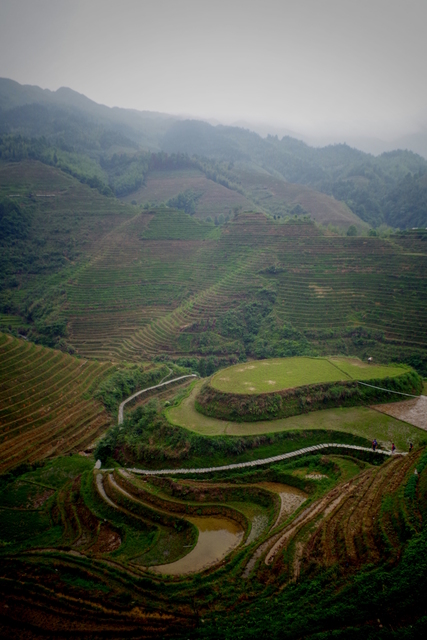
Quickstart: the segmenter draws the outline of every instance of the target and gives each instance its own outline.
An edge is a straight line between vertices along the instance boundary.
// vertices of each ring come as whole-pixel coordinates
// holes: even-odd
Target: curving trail
[[[139,391],[130,396],[120,404],[118,412],[118,425],[122,424],[124,417],[123,412],[125,404],[132,400],[136,397],[146,392],[154,389],[159,388],[177,381],[187,378],[195,377],[196,378],[198,377],[197,374],[189,374],[187,375],[181,376],[165,382],[162,382],[158,384]],[[169,373],[172,373],[171,369]]]
[[[189,469],[172,469],[150,470],[145,470],[134,468],[127,468],[127,470],[137,474],[148,475],[163,475],[186,474],[201,474],[219,471],[238,469],[248,467],[252,467],[269,464],[312,452],[327,448],[337,448],[373,452],[371,448],[345,444],[329,443],[316,445],[268,458],[247,462],[207,468]],[[393,455],[391,451],[378,449],[377,453],[389,456]],[[406,455],[406,453],[400,453],[400,455]]]

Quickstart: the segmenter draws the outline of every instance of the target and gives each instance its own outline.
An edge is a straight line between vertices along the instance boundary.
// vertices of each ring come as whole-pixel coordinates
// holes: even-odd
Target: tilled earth
[[[394,403],[382,404],[371,407],[376,410],[406,422],[422,429],[427,430],[427,396],[421,396],[418,398]]]

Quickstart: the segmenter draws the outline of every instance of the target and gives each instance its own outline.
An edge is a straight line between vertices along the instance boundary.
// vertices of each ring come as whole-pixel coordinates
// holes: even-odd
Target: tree
[[[351,225],[348,229],[347,232],[347,236],[357,236],[357,229],[355,225]]]

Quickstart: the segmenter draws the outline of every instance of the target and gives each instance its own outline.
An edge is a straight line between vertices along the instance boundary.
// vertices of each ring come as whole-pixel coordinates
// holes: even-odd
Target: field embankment
[[[350,360],[334,358],[330,360],[322,359],[293,358],[280,360],[267,360],[231,367],[216,374],[213,379],[202,387],[195,403],[196,409],[205,415],[232,421],[246,421],[273,420],[318,410],[341,406],[346,407],[384,401],[400,400],[403,394],[419,395],[422,390],[422,378],[415,372],[407,369],[396,367],[374,366],[370,367]],[[268,393],[263,391],[269,386],[276,389]]]
[[[418,428],[385,413],[380,413],[377,408],[385,405],[379,405],[374,409],[366,406],[344,407],[323,410],[319,412],[310,412],[276,420],[246,421],[235,421],[223,420],[205,415],[196,410],[195,406],[196,398],[203,383],[201,380],[180,403],[167,409],[165,413],[168,420],[172,424],[205,436],[265,436],[283,431],[297,431],[301,432],[316,430],[343,432],[361,436],[371,442],[376,437],[382,448],[390,449],[393,441],[399,451],[407,451],[410,442],[417,444],[424,439],[425,433]]]
[[[0,539],[2,612],[1,627],[6,637],[30,629],[30,639],[47,633],[63,640],[71,628],[84,640],[106,635],[134,638],[169,637],[219,638],[246,637],[249,628],[257,638],[267,631],[275,639],[309,636],[313,628],[344,638],[352,625],[367,632],[381,620],[399,630],[416,628],[425,610],[425,537],[427,456],[422,448],[407,456],[392,456],[385,462],[371,454],[371,462],[346,455],[312,455],[272,464],[264,469],[230,470],[207,480],[141,477],[122,471],[93,473],[91,460],[78,456],[58,458],[31,472],[3,478],[0,487]],[[407,614],[409,602],[413,609],[408,623]]]

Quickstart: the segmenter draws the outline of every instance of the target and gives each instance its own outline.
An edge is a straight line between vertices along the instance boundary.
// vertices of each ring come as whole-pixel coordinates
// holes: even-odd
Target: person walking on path
[[[375,452],[378,445],[376,438],[375,437],[372,443],[373,451]]]
[[[409,453],[411,453],[413,449],[413,444],[414,443],[410,442],[409,447]]]
[[[392,444],[391,451],[392,449],[392,453],[393,455],[396,449],[394,442]]]

